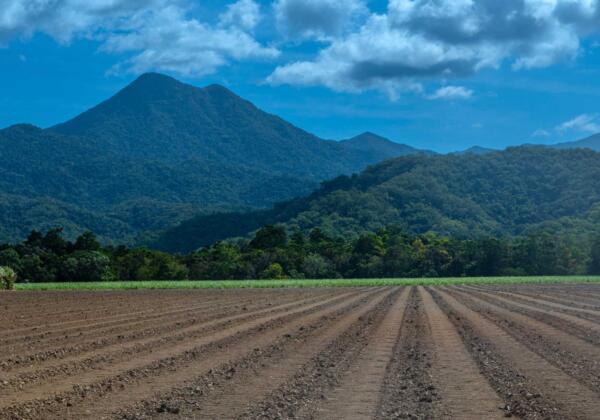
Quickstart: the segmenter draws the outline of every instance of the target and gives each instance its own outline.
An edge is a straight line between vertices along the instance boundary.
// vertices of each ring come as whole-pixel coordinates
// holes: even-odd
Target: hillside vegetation
[[[282,223],[290,232],[297,230],[307,232],[316,227],[331,235],[355,237],[363,232],[368,232],[392,225],[414,234],[432,232],[456,238],[498,237],[518,235],[526,231],[551,229],[552,225],[560,224],[567,233],[570,225],[589,226],[593,206],[600,202],[600,154],[586,149],[558,150],[540,147],[522,147],[482,155],[410,156],[393,159],[371,167],[352,177],[342,176],[328,182],[308,197],[279,204],[270,210],[243,214],[214,215],[207,217],[196,217],[165,233],[156,244],[161,248],[172,251],[188,251],[233,236],[243,236],[267,223]]]
[[[345,173],[350,174],[384,158],[419,151],[398,145],[399,149],[378,150],[377,145],[370,145],[368,150],[358,150],[336,142],[323,140],[263,111],[221,86],[214,85],[200,89],[159,74],[145,74],[106,101],[67,122],[45,130],[29,125],[17,125],[0,131],[0,241],[22,240],[32,229],[44,230],[58,226],[63,227],[67,236],[72,238],[86,230],[94,230],[103,241],[133,243],[142,241],[161,231],[195,215],[227,210],[267,207],[275,202],[310,193],[323,180]]]

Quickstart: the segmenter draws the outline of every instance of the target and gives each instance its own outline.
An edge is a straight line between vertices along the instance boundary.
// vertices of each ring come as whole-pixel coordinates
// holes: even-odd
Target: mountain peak
[[[134,95],[155,96],[158,94],[169,94],[185,85],[183,83],[169,76],[158,73],[144,73],[137,78],[132,82],[117,93],[114,97],[122,97],[128,95]]]
[[[8,132],[23,133],[35,133],[40,132],[43,130],[42,129],[34,125],[26,123],[23,123],[19,124],[15,124],[8,127],[0,131]]]
[[[179,84],[182,83],[172,77],[161,73],[152,72],[148,72],[142,74],[135,79],[130,85],[150,83],[160,82],[163,83],[174,83]]]
[[[340,144],[345,147],[357,150],[375,155],[378,158],[375,160],[381,160],[401,156],[420,153],[431,154],[431,152],[420,150],[407,145],[395,142],[377,134],[369,131],[367,131],[352,138],[346,140],[342,140]]]
[[[143,90],[162,91],[168,91],[180,89],[186,89],[201,91],[214,95],[215,94],[223,94],[233,96],[237,96],[230,90],[224,86],[219,84],[210,84],[203,88],[200,88],[180,81],[170,76],[164,74],[152,72],[148,72],[141,75],[132,82],[121,91],[135,91],[139,89]]]
[[[366,131],[362,133],[348,140],[348,141],[355,142],[374,141],[385,142],[396,143],[386,138],[375,133],[368,131]]]

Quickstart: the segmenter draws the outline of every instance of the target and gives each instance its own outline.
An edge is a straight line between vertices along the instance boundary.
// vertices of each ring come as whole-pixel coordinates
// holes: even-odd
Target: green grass
[[[496,284],[557,283],[600,283],[600,277],[586,276],[541,277],[488,277],[466,278],[388,279],[344,279],[322,280],[238,280],[216,281],[140,281],[106,282],[56,283],[42,283],[16,284],[16,290],[98,290],[153,289],[219,289],[242,288],[296,288],[319,287],[350,287],[383,286],[430,285]]]

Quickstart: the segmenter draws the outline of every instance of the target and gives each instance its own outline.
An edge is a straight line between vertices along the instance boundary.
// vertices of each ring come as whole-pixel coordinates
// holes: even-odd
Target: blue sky
[[[198,86],[219,82],[264,109],[324,138],[341,139],[369,130],[413,146],[447,152],[475,145],[498,148],[525,143],[551,143],[578,139],[600,131],[600,33],[600,7],[597,0],[395,0],[385,1],[347,0],[274,0],[270,1],[114,0],[4,0],[0,16],[0,127],[25,122],[47,127],[72,117],[107,98],[145,71],[159,71]]]

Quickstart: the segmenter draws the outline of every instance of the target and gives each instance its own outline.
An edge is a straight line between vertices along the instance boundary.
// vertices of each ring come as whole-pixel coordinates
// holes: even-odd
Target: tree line
[[[0,266],[10,267],[17,273],[19,282],[142,280],[194,280],[322,278],[460,277],[470,276],[580,275],[585,274],[600,275],[600,238],[591,245],[582,244],[572,239],[543,233],[512,238],[485,238],[466,240],[454,239],[431,233],[420,235],[409,234],[396,227],[389,227],[351,239],[329,236],[317,228],[306,234],[295,232],[290,234],[281,226],[267,225],[258,230],[251,238],[232,241],[222,241],[187,254],[171,254],[145,248],[130,248],[123,246],[102,246],[93,233],[86,232],[73,241],[65,239],[61,229],[52,229],[44,233],[35,230],[21,243],[0,245]]]

